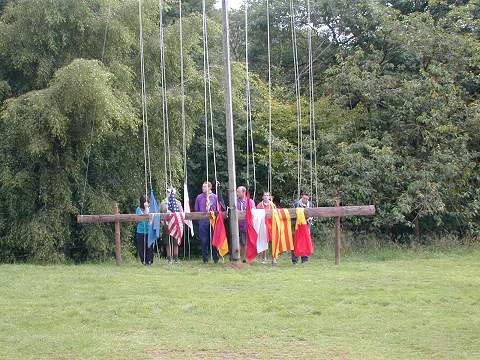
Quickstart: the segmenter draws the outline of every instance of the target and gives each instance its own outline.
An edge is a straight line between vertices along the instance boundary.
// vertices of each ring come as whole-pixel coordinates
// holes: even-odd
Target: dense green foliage
[[[344,221],[344,225],[355,233],[364,232],[399,238],[412,235],[452,233],[461,237],[480,234],[480,1],[425,1],[321,0],[312,3],[313,44],[318,172],[318,204],[332,204],[334,191],[340,191],[343,204],[376,204],[377,217]],[[132,211],[144,187],[142,118],[141,113],[138,2],[106,0],[0,1],[0,261],[30,259],[38,261],[105,259],[112,251],[110,227],[76,225],[76,214],[110,212],[116,200],[123,211]],[[297,137],[292,42],[288,2],[272,1],[271,14],[273,105],[273,192],[280,205],[289,205],[297,194]],[[186,137],[190,198],[196,194],[206,176],[205,167],[203,49],[199,0],[184,1],[184,39],[186,94]],[[257,165],[257,193],[266,188],[268,159],[267,63],[265,2],[250,1],[249,57],[251,69],[254,135]],[[165,187],[158,7],[158,1],[143,1],[146,83],[153,185],[159,191]],[[178,3],[167,0],[165,17],[166,71],[173,184],[180,188],[183,178]],[[231,12],[233,67],[233,95],[238,183],[253,183],[246,175],[245,120],[244,12]],[[224,120],[222,50],[220,16],[208,0],[212,104],[219,182],[227,182]],[[303,116],[304,169],[302,187],[311,188],[308,116],[307,25],[305,3],[299,2],[296,14]],[[209,174],[212,180],[213,162],[210,153]]]

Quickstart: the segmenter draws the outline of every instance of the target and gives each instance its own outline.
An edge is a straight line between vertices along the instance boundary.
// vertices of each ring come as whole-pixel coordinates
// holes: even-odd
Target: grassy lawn
[[[305,265],[291,266],[285,256],[277,268],[259,264],[240,270],[231,269],[228,265],[203,265],[198,262],[185,262],[180,266],[169,266],[159,261],[149,269],[133,263],[119,267],[109,264],[45,266],[25,265],[0,265],[0,358],[43,359],[140,358],[263,359],[267,358],[352,359],[480,359],[480,250],[466,250],[441,254],[402,254],[388,259],[351,257],[336,268],[329,259],[318,258]]]

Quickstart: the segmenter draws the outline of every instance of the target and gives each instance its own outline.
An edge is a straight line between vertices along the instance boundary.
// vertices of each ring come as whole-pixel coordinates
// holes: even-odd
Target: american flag
[[[177,239],[179,245],[180,245],[183,237],[183,229],[185,221],[184,213],[179,211],[175,195],[175,191],[173,189],[170,192],[168,199],[168,211],[172,213],[168,221],[167,226],[169,235]]]

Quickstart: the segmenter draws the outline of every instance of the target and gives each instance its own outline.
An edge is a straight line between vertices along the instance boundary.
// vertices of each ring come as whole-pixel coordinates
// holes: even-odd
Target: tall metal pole
[[[228,190],[229,206],[231,210],[230,215],[231,242],[232,244],[232,261],[238,261],[240,257],[239,248],[239,240],[238,219],[236,205],[236,175],[235,164],[234,141],[233,127],[232,104],[231,83],[230,60],[229,35],[228,6],[228,0],[222,0],[222,14],[223,36],[224,70],[225,103],[226,125],[227,150],[228,168],[228,174],[229,178],[228,185]]]

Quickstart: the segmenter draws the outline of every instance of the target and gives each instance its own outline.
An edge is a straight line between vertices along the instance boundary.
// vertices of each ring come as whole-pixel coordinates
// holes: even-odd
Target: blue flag
[[[150,213],[152,213],[149,218],[148,244],[150,248],[160,236],[160,221],[159,208],[153,191],[151,191],[150,202]]]

